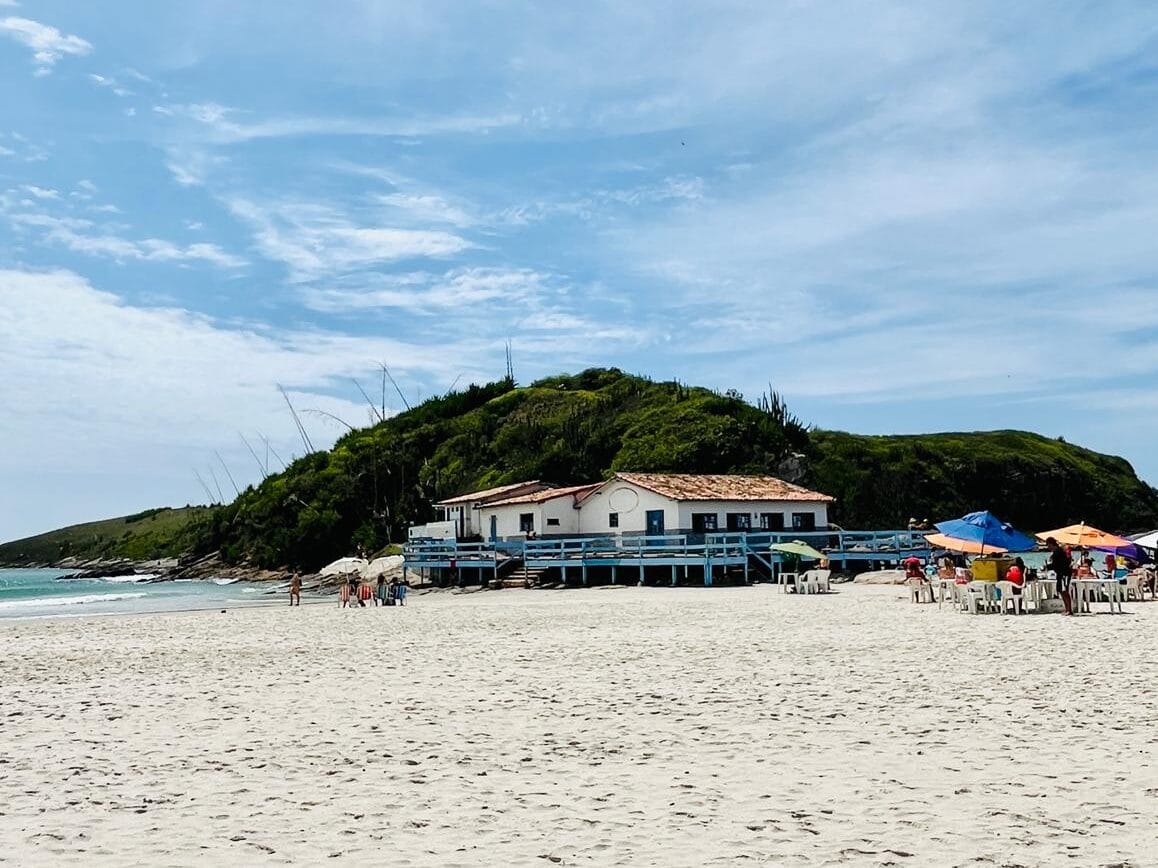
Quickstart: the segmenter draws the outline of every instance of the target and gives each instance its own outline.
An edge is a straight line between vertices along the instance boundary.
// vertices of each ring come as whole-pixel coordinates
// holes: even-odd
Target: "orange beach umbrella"
[[[1053,537],[1059,544],[1080,547],[1104,549],[1115,549],[1128,547],[1133,544],[1128,540],[1081,523],[1066,527],[1036,534],[1039,539],[1044,540]]]
[[[983,544],[978,541],[957,539],[940,533],[925,534],[926,541],[934,548],[943,548],[947,550],[968,554],[979,554],[988,553],[992,554],[1005,553],[1007,549],[989,544]]]

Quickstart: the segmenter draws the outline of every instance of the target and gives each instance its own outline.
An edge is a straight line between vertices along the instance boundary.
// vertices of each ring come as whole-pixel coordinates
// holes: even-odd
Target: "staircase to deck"
[[[521,558],[510,558],[500,564],[497,576],[488,584],[492,589],[515,588],[533,588],[540,584],[544,576],[549,572],[549,568],[526,568]]]

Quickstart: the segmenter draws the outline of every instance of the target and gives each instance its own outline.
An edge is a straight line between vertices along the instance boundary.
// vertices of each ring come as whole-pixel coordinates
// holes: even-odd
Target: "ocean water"
[[[279,585],[273,594],[271,586],[229,582],[225,580],[181,581],[150,583],[138,577],[117,577],[77,580],[64,579],[68,571],[39,569],[0,569],[0,618],[61,617],[171,611],[260,605],[284,601],[284,589]]]

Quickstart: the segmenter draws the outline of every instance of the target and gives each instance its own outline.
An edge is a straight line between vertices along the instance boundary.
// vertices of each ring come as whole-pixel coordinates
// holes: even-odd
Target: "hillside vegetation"
[[[362,545],[369,552],[405,538],[407,526],[434,518],[432,502],[468,490],[528,479],[565,483],[597,480],[616,470],[716,473],[772,473],[813,487],[838,498],[831,519],[848,528],[904,527],[910,517],[939,520],[985,507],[1029,531],[1080,521],[1123,532],[1158,525],[1158,493],[1137,478],[1127,461],[1021,431],[876,437],[805,429],[772,394],[751,405],[738,396],[669,382],[659,383],[613,370],[592,369],[573,376],[551,377],[521,388],[506,380],[437,397],[379,424],[347,433],[330,451],[310,454],[243,492],[232,504],[184,515],[184,522],[170,526],[168,541],[154,536],[148,555],[220,551],[226,560],[264,567],[315,568]],[[11,560],[4,551],[26,550],[31,540],[0,547],[0,560]],[[125,539],[111,549],[120,555],[131,543]]]
[[[1082,521],[1101,528],[1125,533],[1150,529],[1158,523],[1158,492],[1137,477],[1127,461],[1035,434],[1018,431],[931,434],[906,436],[867,436],[815,430],[811,436],[813,450],[809,478],[816,487],[838,498],[837,520],[849,527],[905,527],[909,518],[940,520],[984,507],[1028,531],[1045,530]]]
[[[127,516],[75,525],[24,539],[0,545],[0,564],[18,564],[55,563],[71,556],[84,560],[101,559],[149,560],[180,555],[194,547],[195,541],[190,534],[193,523],[211,512],[210,507],[186,507],[180,508],[158,508]]]

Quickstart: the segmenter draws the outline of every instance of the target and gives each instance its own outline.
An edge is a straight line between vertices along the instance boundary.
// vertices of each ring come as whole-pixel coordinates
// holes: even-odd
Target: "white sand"
[[[1158,864],[1158,729],[1154,684],[1158,645],[1158,604],[1128,604],[1126,616],[972,617],[906,602],[903,588],[842,586],[830,597],[787,597],[766,586],[740,589],[640,589],[413,596],[407,609],[339,610],[336,605],[55,621],[0,622],[0,863],[27,865],[345,864],[416,865],[658,865],[1144,866]]]

